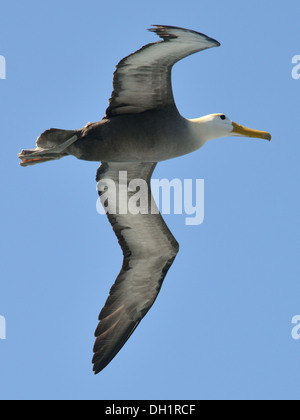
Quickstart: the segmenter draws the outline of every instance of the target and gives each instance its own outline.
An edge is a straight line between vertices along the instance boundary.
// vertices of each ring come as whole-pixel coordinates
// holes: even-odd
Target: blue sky
[[[13,0],[1,6],[0,53],[6,60],[6,80],[0,80],[1,208],[0,314],[7,320],[7,340],[0,340],[0,399],[300,399],[300,342],[292,339],[292,318],[300,313],[299,239],[300,235],[299,162],[300,142],[299,113],[300,81],[292,78],[292,57],[300,54],[299,1],[289,0],[283,3],[267,1],[159,1],[34,1],[20,2]],[[77,128],[103,117],[112,88],[112,74],[118,60],[156,38],[145,30],[152,24],[176,25],[200,31],[220,41],[222,47],[197,54],[177,64],[173,73],[173,87],[177,105],[183,116],[191,118],[220,111],[238,123],[271,132],[272,143],[257,139],[226,138],[213,141],[194,154],[160,164],[154,173],[155,178],[205,179],[205,222],[199,226],[185,226],[185,215],[171,215],[164,218],[182,247],[166,279],[156,303],[120,353],[100,375],[93,376],[90,363],[98,314],[121,266],[121,252],[108,221],[96,212],[96,163],[79,161],[72,157],[28,168],[18,167],[17,153],[24,148],[32,148],[39,134],[49,127]]]

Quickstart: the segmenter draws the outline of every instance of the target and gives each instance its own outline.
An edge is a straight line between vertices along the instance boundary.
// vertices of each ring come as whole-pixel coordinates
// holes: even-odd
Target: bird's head
[[[205,142],[211,139],[232,136],[251,137],[264,139],[269,141],[271,140],[271,136],[268,132],[251,129],[238,124],[229,119],[226,115],[222,114],[212,114],[196,119],[190,120],[198,133],[198,137],[199,135]]]

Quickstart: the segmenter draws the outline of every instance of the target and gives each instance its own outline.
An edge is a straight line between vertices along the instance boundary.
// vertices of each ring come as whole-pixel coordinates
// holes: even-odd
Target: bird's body
[[[93,360],[95,373],[99,372],[110,362],[127,340],[153,304],[160,290],[162,283],[178,252],[178,244],[166,225],[154,203],[150,186],[151,177],[157,163],[193,152],[201,147],[210,139],[228,136],[242,136],[255,137],[271,140],[271,135],[266,132],[249,129],[233,122],[223,114],[213,114],[193,120],[183,118],[178,111],[174,101],[171,83],[171,69],[176,62],[193,53],[220,45],[217,41],[197,32],[170,26],[156,26],[152,30],[162,37],[163,41],[147,45],[120,61],[114,75],[114,89],[105,116],[100,122],[89,123],[81,129],[75,130],[49,129],[38,138],[36,149],[24,150],[19,155],[22,166],[31,165],[72,155],[79,159],[91,161],[101,161],[102,165],[97,172],[98,191],[110,222],[118,239],[124,254],[123,267],[99,316]],[[148,189],[140,191],[139,201],[144,204],[130,212],[130,206],[133,193],[129,188],[125,199],[116,198],[116,192],[138,180],[143,180]]]
[[[147,111],[141,114],[124,115],[120,115],[110,118],[105,118],[99,122],[89,124],[80,131],[80,135],[78,140],[66,149],[67,153],[83,160],[113,162],[157,162],[170,159],[190,153],[201,147],[202,144],[194,138],[191,126],[193,124],[184,118],[175,110],[166,110],[162,109]],[[204,145],[205,138],[203,138]]]

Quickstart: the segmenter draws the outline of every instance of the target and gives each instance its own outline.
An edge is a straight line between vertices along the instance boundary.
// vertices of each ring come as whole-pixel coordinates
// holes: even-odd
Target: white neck
[[[226,127],[216,124],[214,118],[213,118],[215,114],[210,115],[195,119],[188,119],[190,129],[193,140],[195,146],[195,150],[201,148],[208,140],[215,139],[232,135],[232,126]]]

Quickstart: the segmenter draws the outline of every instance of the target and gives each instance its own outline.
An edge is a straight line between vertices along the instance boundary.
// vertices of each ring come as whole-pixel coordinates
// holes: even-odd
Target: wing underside
[[[150,187],[150,179],[156,164],[149,163],[129,164],[117,164],[105,163],[99,168],[97,176],[99,194],[109,219],[123,252],[124,258],[122,269],[110,291],[109,296],[99,316],[99,323],[95,333],[96,338],[93,357],[94,372],[98,373],[107,365],[123,346],[153,304],[160,290],[163,281],[178,252],[178,244],[159,213],[151,194]],[[124,192],[129,186],[130,191],[125,196]],[[139,187],[134,190],[137,185],[135,180],[138,180]],[[148,187],[140,188],[141,184]],[[119,195],[122,190],[123,198]],[[135,200],[138,193],[139,200]],[[126,214],[126,205],[128,209]]]
[[[200,33],[186,29],[170,26],[155,25],[150,31],[154,32],[164,40],[146,45],[139,50],[121,60],[118,65],[114,74],[113,85],[113,90],[109,106],[106,111],[106,117],[125,114],[140,113],[154,108],[175,106],[171,83],[171,70],[174,64],[185,57],[200,51],[213,47],[220,46],[219,42]]]

